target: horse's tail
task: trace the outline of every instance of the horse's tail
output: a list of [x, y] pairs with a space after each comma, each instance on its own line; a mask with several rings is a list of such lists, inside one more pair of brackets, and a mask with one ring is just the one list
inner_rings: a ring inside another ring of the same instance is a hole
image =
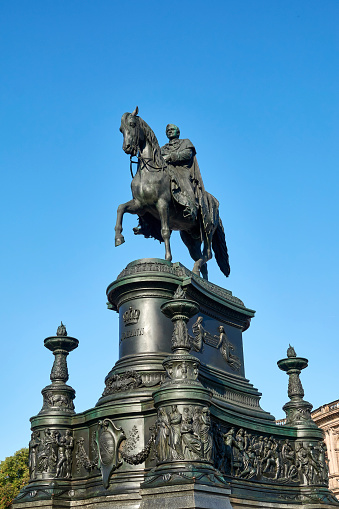
[[230, 273], [229, 257], [226, 243], [225, 234], [221, 219], [219, 217], [219, 222], [217, 227], [213, 235], [212, 240], [212, 246], [218, 266], [225, 276], [228, 277]]

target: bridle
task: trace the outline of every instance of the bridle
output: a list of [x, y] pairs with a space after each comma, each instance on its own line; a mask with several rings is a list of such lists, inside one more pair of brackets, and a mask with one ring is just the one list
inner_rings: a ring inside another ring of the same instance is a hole
[[[133, 171], [132, 166], [134, 164], [140, 164], [141, 161], [142, 167], [141, 165], [140, 169], [145, 169], [150, 172], [157, 172], [164, 171], [167, 166], [166, 161], [165, 163], [164, 159], [161, 167], [150, 164], [150, 161], [155, 161], [151, 158], [148, 158], [142, 157], [139, 152], [139, 155], [135, 156], [138, 160], [137, 161], [133, 161], [132, 159], [133, 155], [131, 153], [130, 158], [130, 171], [132, 179], [134, 179]], [[138, 129], [137, 130], [135, 143], [133, 145], [133, 151], [138, 151], [139, 149], [140, 133], [140, 125], [138, 125]]]

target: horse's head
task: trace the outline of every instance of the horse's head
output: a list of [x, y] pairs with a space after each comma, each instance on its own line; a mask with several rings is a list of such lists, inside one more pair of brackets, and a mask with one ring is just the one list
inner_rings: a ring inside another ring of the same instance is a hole
[[135, 157], [143, 144], [145, 140], [144, 132], [140, 125], [138, 114], [138, 106], [132, 113], [124, 113], [122, 117], [121, 122], [120, 130], [123, 135], [123, 149], [126, 154], [130, 154]]

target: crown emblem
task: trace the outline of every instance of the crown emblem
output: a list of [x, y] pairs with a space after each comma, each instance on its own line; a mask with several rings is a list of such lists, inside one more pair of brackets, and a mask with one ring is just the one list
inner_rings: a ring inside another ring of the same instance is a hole
[[128, 310], [123, 314], [123, 319], [126, 326], [136, 324], [138, 321], [140, 314], [140, 310], [136, 309], [134, 309], [130, 306]]

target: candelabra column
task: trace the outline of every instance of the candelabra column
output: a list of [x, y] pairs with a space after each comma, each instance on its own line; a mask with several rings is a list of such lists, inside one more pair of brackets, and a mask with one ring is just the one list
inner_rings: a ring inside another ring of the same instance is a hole
[[72, 426], [72, 417], [75, 413], [73, 401], [75, 397], [75, 390], [66, 383], [68, 379], [67, 357], [69, 353], [77, 347], [80, 341], [67, 335], [66, 327], [60, 322], [56, 335], [44, 339], [44, 346], [53, 352], [54, 360], [50, 375], [51, 383], [42, 390], [43, 400], [43, 406], [37, 416], [31, 418], [32, 428], [32, 434], [29, 449], [30, 481], [33, 492], [40, 490], [43, 485], [52, 481], [50, 485], [51, 493], [56, 493], [59, 485], [68, 486], [72, 476], [74, 440]]
[[55, 357], [50, 376], [51, 384], [47, 386], [42, 390], [43, 400], [43, 406], [38, 415], [51, 414], [56, 414], [69, 415], [75, 413], [73, 401], [75, 397], [75, 392], [73, 388], [66, 384], [69, 377], [67, 363], [67, 355], [73, 350], [78, 347], [79, 341], [75, 338], [67, 336], [66, 327], [62, 324], [58, 327], [56, 336], [49, 337], [44, 340], [44, 346], [53, 352]]
[[162, 362], [168, 376], [157, 391], [152, 394], [157, 412], [157, 417], [154, 432], [156, 466], [146, 477], [142, 490], [142, 501], [140, 509], [152, 509], [160, 506], [164, 495], [168, 498], [173, 496], [173, 506], [179, 507], [221, 509], [230, 507], [228, 496], [230, 492], [229, 486], [220, 472], [214, 468], [212, 459], [214, 450], [214, 445], [209, 408], [212, 394], [208, 389], [204, 388], [198, 378], [200, 361], [189, 354], [192, 339], [188, 333], [187, 322], [200, 310], [197, 303], [187, 299], [181, 286], [179, 286], [172, 299], [161, 306], [161, 311], [173, 322], [172, 346], [173, 353]]
[[293, 426], [306, 426], [317, 427], [311, 417], [311, 412], [313, 405], [303, 399], [304, 395], [304, 390], [299, 376], [302, 370], [308, 366], [308, 360], [305, 358], [297, 357], [293, 347], [289, 346], [287, 353], [287, 357], [277, 362], [279, 368], [287, 373], [289, 377], [288, 388], [288, 394], [290, 401], [284, 405], [283, 409], [286, 414], [286, 424]]

